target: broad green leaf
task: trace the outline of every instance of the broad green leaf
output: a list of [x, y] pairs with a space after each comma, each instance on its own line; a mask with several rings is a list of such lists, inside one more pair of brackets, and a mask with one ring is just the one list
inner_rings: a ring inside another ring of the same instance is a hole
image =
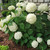
[[22, 12], [24, 16], [27, 16], [27, 12], [23, 12], [25, 11]]
[[28, 33], [25, 33], [23, 37], [29, 37]]
[[25, 28], [25, 27], [23, 23], [19, 23], [21, 24], [19, 25], [20, 29], [24, 30]]
[[28, 39], [24, 39], [24, 43], [27, 43], [28, 41]]
[[23, 46], [24, 45], [24, 41], [21, 41], [21, 46]]
[[37, 33], [37, 37], [41, 37], [42, 35], [42, 33]]
[[17, 45], [19, 41], [17, 40], [15, 40], [15, 41]]
[[47, 48], [47, 46], [45, 42], [43, 41], [41, 44], [41, 48], [44, 50], [48, 49]]
[[10, 40], [14, 37], [14, 33], [10, 33], [9, 36], [9, 40]]
[[31, 46], [31, 45], [32, 44], [28, 43], [26, 44], [29, 49]]
[[29, 29], [28, 32], [29, 35], [33, 34], [33, 30], [31, 29]]
[[34, 36], [30, 36], [29, 39], [36, 40], [36, 38]]
[[28, 29], [32, 26], [28, 23], [26, 23], [25, 26], [26, 29]]

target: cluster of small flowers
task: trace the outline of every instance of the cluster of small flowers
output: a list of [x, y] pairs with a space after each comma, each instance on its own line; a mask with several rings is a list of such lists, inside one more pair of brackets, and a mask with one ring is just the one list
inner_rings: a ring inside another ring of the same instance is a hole
[[[11, 32], [16, 32], [14, 31], [18, 30], [18, 27], [16, 23], [14, 22], [13, 21], [11, 26], [9, 25], [7, 26], [6, 24], [3, 28], [4, 23], [7, 22], [13, 17], [19, 16], [22, 12], [23, 11], [25, 10], [29, 13], [26, 18], [26, 22], [31, 23], [29, 24], [34, 24], [35, 23], [37, 19], [35, 14], [30, 12], [35, 12], [37, 10], [42, 11], [40, 12], [48, 11], [49, 8], [47, 4], [40, 4], [38, 7], [38, 9], [35, 3], [29, 2], [30, 3], [25, 2], [21, 2], [20, 4], [20, 2], [16, 4], [17, 8], [15, 9], [16, 8], [12, 5], [8, 7], [8, 10], [17, 10], [18, 12], [17, 13], [11, 12], [11, 15], [8, 15], [5, 19], [0, 21], [0, 30], [4, 31], [5, 32], [7, 28], [8, 27]], [[33, 48], [36, 48], [37, 46], [39, 45], [37, 44], [42, 42], [42, 38], [38, 37], [37, 38], [37, 42], [35, 39], [31, 44]], [[22, 32], [19, 31], [14, 34], [14, 38], [17, 40], [21, 39], [23, 35], [22, 36]], [[47, 42], [48, 45], [50, 45], [50, 39], [48, 39]], [[50, 16], [48, 16], [49, 21], [50, 20]], [[21, 7], [22, 7], [22, 8], [21, 9]], [[8, 31], [7, 30], [7, 32], [8, 32]]]

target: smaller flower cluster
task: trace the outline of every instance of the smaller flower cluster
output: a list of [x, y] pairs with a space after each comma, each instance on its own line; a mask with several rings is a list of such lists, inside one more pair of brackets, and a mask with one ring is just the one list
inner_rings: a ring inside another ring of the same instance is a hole
[[37, 44], [42, 42], [42, 38], [38, 37], [37, 38], [37, 42], [35, 39], [31, 44], [33, 48], [36, 48], [37, 46], [39, 45]]

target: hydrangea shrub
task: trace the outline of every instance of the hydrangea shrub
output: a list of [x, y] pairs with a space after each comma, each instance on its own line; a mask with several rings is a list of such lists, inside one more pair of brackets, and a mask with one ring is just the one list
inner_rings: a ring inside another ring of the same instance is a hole
[[0, 21], [0, 30], [2, 30], [4, 32], [9, 34], [9, 40], [13, 39], [12, 40], [17, 44], [20, 44], [22, 47], [24, 45], [28, 47], [29, 49], [31, 47], [40, 49], [41, 50], [46, 50], [48, 46], [49, 48], [50, 44], [50, 15], [48, 15], [49, 13], [48, 14], [49, 11], [48, 10], [49, 8], [47, 4], [41, 4], [37, 7], [35, 3], [29, 2], [20, 2], [16, 4], [17, 8], [16, 8], [12, 5], [8, 7], [8, 10], [12, 13], [9, 15], [4, 19]]

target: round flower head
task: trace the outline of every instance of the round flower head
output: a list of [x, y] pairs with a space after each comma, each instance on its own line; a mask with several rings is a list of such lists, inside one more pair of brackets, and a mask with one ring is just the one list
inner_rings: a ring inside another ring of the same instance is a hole
[[12, 5], [8, 7], [8, 10], [14, 10], [16, 8]]
[[47, 4], [41, 4], [38, 6], [38, 10], [42, 12], [50, 10], [49, 9], [49, 8]]
[[26, 22], [31, 23], [29, 24], [34, 24], [36, 22], [36, 18], [37, 19], [35, 14], [28, 14], [26, 18]]
[[50, 39], [47, 40], [47, 45], [50, 45]]
[[42, 42], [42, 38], [38, 37], [37, 36], [37, 40], [40, 44]]
[[22, 33], [21, 32], [17, 32], [14, 34], [14, 38], [17, 40], [21, 39], [22, 37]]
[[15, 32], [18, 28], [17, 24], [13, 22], [12, 21], [12, 25], [8, 25], [8, 27], [11, 32]]
[[26, 11], [29, 12], [34, 12], [37, 8], [36, 4], [34, 3], [28, 3], [26, 6]]
[[36, 48], [38, 46], [38, 42], [34, 40], [31, 44], [33, 48]]

